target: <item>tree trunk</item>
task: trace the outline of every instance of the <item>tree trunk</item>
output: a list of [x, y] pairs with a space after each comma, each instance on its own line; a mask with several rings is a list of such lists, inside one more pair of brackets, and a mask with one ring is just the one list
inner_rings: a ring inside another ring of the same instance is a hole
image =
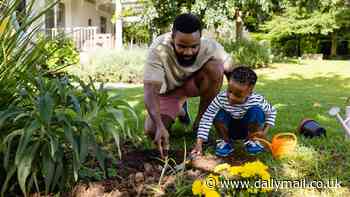
[[243, 28], [243, 22], [241, 14], [241, 11], [238, 9], [236, 9], [235, 12], [236, 29], [236, 41], [237, 41], [241, 40], [242, 36]]
[[331, 52], [330, 56], [333, 57], [335, 57], [337, 54], [337, 36], [336, 32], [332, 32], [331, 35]]
[[298, 45], [297, 48], [298, 57], [301, 57], [301, 52], [302, 54], [301, 49], [301, 37], [299, 36], [297, 36]]

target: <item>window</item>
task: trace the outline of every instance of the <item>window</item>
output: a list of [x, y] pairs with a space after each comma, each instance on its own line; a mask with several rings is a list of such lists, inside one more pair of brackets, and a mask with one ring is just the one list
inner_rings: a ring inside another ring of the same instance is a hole
[[47, 29], [54, 28], [55, 28], [55, 18], [56, 18], [56, 27], [59, 28], [65, 28], [65, 7], [64, 3], [59, 3], [57, 6], [57, 11], [56, 15], [57, 17], [55, 17], [55, 12], [55, 8], [53, 8], [47, 11], [45, 15], [45, 26]]
[[102, 17], [101, 15], [100, 20], [100, 33], [106, 33], [107, 31], [107, 21], [106, 17]]
[[54, 15], [54, 10], [53, 8], [49, 10], [48, 10], [45, 15], [45, 25], [46, 29], [53, 28], [54, 28], [55, 24], [54, 19], [55, 18]]
[[57, 27], [60, 28], [65, 28], [65, 5], [64, 3], [60, 3], [58, 4], [57, 15]]

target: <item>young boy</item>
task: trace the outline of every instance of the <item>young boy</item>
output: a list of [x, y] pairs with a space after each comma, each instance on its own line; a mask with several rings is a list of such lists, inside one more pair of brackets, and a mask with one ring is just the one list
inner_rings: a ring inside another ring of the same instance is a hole
[[233, 152], [233, 148], [229, 141], [239, 139], [245, 139], [245, 147], [247, 152], [254, 154], [261, 152], [265, 149], [258, 141], [254, 141], [248, 138], [255, 135], [265, 136], [270, 127], [274, 126], [276, 115], [276, 109], [267, 102], [262, 95], [253, 92], [257, 79], [256, 73], [248, 67], [241, 66], [234, 69], [229, 77], [229, 82], [227, 90], [219, 93], [211, 103], [202, 117], [200, 121], [197, 136], [197, 143], [192, 151], [192, 155], [202, 155], [202, 143], [208, 140], [209, 131], [213, 123], [222, 138], [221, 142], [217, 144], [216, 151], [216, 155], [224, 157]]

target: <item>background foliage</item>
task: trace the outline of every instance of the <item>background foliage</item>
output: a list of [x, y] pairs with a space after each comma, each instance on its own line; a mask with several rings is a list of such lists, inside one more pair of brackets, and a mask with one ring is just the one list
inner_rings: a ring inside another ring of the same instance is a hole
[[48, 41], [45, 45], [44, 50], [44, 52], [48, 58], [47, 59], [44, 66], [48, 69], [54, 70], [58, 68], [62, 68], [77, 64], [79, 61], [79, 54], [77, 50], [75, 48], [73, 40], [69, 38], [67, 38], [62, 35], [63, 36]]

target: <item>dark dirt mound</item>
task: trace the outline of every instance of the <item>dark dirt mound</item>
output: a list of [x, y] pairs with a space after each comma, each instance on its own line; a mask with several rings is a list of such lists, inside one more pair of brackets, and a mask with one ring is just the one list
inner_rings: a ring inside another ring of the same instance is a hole
[[[184, 162], [184, 150], [171, 150], [167, 153], [171, 159], [168, 164], [172, 167], [168, 167], [165, 174], [159, 185], [159, 181], [164, 165], [165, 161], [160, 159], [158, 150], [154, 149], [139, 150], [135, 149], [129, 149], [130, 151], [124, 151], [123, 158], [111, 167], [118, 169], [118, 176], [100, 182], [80, 183], [75, 187], [69, 196], [81, 197], [98, 196], [120, 196], [124, 197], [131, 196], [163, 196], [166, 194], [163, 192], [169, 188], [174, 188], [175, 182], [174, 169]], [[224, 158], [219, 158], [213, 155], [197, 157], [196, 159], [187, 163], [185, 169], [181, 168], [184, 172], [183, 176], [189, 180], [193, 180], [199, 177], [204, 172], [212, 172], [215, 166], [221, 163], [228, 163], [231, 165], [240, 165], [245, 162], [257, 160], [254, 156], [247, 155], [244, 151], [236, 150], [231, 156]], [[155, 193], [154, 187], [160, 189]]]

